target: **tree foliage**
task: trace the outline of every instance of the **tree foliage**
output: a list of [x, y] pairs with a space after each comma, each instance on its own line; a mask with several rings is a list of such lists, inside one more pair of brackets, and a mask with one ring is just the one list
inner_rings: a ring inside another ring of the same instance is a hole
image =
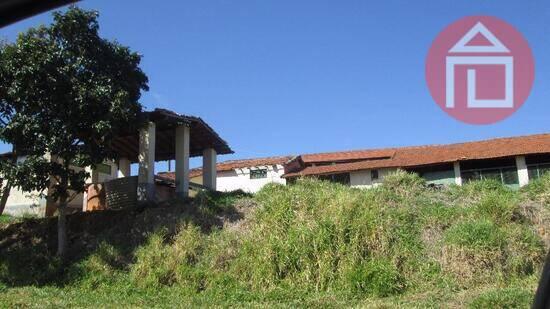
[[65, 206], [71, 192], [82, 192], [87, 174], [83, 171], [76, 171], [70, 166], [94, 166], [109, 158], [115, 158], [111, 145], [113, 138], [122, 132], [131, 132], [138, 127], [142, 108], [138, 101], [142, 90], [148, 90], [148, 78], [139, 67], [141, 56], [116, 42], [101, 38], [99, 34], [98, 13], [71, 7], [65, 13], [55, 12], [52, 25], [33, 28], [20, 34], [14, 43], [7, 43], [0, 47], [0, 139], [15, 146], [18, 155], [25, 155], [27, 159], [16, 164], [6, 161], [1, 166], [2, 175], [15, 186], [25, 191], [36, 190], [42, 192], [49, 187], [48, 198], [60, 203], [59, 210]]

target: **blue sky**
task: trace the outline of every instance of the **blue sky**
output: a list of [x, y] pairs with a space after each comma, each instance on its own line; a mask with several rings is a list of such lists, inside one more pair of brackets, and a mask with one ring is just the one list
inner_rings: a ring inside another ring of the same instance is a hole
[[[121, 1], [92, 0], [80, 2], [79, 6], [100, 11], [101, 34], [105, 37], [115, 39], [144, 55], [142, 67], [150, 78], [150, 91], [142, 96], [142, 103], [149, 109], [160, 107], [201, 117], [214, 127], [237, 153], [219, 159], [238, 158], [424, 144], [448, 143], [497, 137], [549, 132], [550, 120], [550, 6], [542, 1], [281, 1]], [[529, 42], [535, 58], [535, 82], [529, 99], [514, 115], [496, 124], [481, 126], [462, 124], [443, 112], [430, 97], [424, 78], [425, 57], [432, 41], [441, 30], [453, 21], [468, 15], [491, 15], [501, 18], [515, 26]], [[0, 37], [13, 41], [18, 32], [51, 20], [51, 14], [45, 13], [0, 30]], [[9, 150], [8, 146], [2, 145], [1, 150]]]

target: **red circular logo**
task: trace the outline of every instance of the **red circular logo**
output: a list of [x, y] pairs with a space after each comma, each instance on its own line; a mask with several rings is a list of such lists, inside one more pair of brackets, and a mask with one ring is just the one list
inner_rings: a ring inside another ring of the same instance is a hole
[[434, 39], [426, 60], [426, 79], [431, 95], [441, 109], [456, 119], [469, 124], [490, 124], [500, 121], [514, 113], [525, 101], [529, 95], [534, 79], [534, 61], [532, 53], [527, 41], [514, 27], [500, 19], [488, 16], [471, 16], [460, 19], [447, 27]]

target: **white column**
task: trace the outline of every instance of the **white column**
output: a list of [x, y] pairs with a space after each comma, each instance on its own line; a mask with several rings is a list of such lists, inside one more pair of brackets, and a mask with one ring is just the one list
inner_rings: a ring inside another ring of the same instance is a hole
[[155, 151], [156, 129], [155, 123], [149, 122], [145, 128], [140, 129], [139, 136], [139, 152], [138, 159], [139, 163], [138, 186], [138, 201], [153, 201], [155, 194], [154, 172], [155, 158]]
[[[97, 183], [99, 179], [99, 175], [98, 171], [93, 169], [89, 166], [85, 167], [85, 172], [88, 172], [90, 176], [85, 181], [86, 186], [93, 183]], [[87, 190], [83, 192], [83, 198], [82, 211], [86, 211], [87, 209], [87, 205], [88, 199]]]
[[118, 162], [118, 178], [129, 177], [131, 176], [131, 164], [130, 159], [122, 157], [124, 158], [120, 158]]
[[202, 178], [203, 176], [203, 185], [207, 187], [212, 190], [216, 190], [216, 181], [217, 175], [216, 160], [217, 154], [214, 148], [208, 148], [203, 150], [203, 165], [202, 169], [203, 173]]
[[462, 185], [461, 171], [460, 166], [460, 162], [456, 161], [458, 162], [454, 162], [453, 166], [454, 168], [455, 180], [455, 184], [458, 185]]
[[520, 187], [527, 185], [529, 181], [527, 165], [526, 166], [526, 161], [524, 156], [517, 156], [516, 159], [516, 165], [518, 174], [519, 184]]
[[176, 195], [180, 197], [189, 197], [189, 166], [190, 144], [190, 128], [186, 125], [179, 125], [176, 129], [176, 138], [175, 145], [176, 143], [175, 158], [175, 175]]

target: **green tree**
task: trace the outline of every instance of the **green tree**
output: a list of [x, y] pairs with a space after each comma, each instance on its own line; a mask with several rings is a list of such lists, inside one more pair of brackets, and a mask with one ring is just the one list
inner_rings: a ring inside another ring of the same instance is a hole
[[0, 172], [11, 185], [25, 191], [49, 192], [47, 198], [58, 204], [58, 254], [64, 258], [67, 249], [66, 214], [67, 205], [73, 196], [84, 190], [85, 179], [90, 176], [85, 171], [75, 171], [72, 166], [95, 166], [107, 159], [117, 159], [111, 148], [112, 139], [123, 132], [132, 132], [139, 127], [142, 108], [138, 101], [142, 91], [148, 91], [148, 78], [139, 67], [141, 56], [116, 42], [99, 37], [98, 12], [71, 7], [65, 13], [53, 12], [53, 23], [48, 26], [41, 26], [20, 34], [14, 43], [7, 43], [0, 48], [0, 139], [15, 146], [18, 155], [26, 155], [25, 161], [14, 164], [12, 160], [2, 161]]

